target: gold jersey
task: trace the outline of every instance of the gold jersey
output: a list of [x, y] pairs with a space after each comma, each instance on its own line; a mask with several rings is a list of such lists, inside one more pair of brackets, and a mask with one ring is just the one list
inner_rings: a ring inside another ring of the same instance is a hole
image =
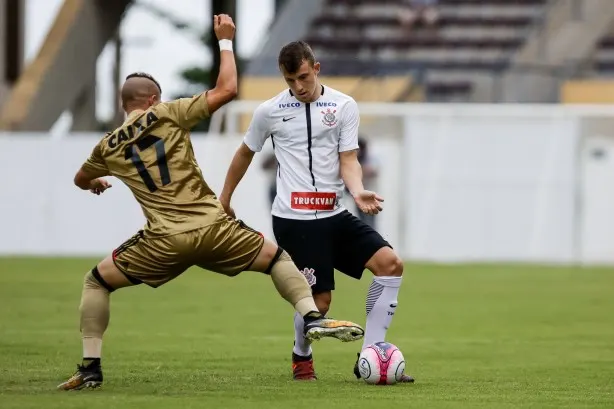
[[156, 236], [168, 236], [204, 227], [215, 222], [223, 209], [216, 196], [206, 183], [196, 160], [190, 138], [190, 129], [209, 114], [205, 93], [191, 98], [184, 98], [158, 104], [145, 111], [133, 111], [119, 128], [105, 135], [95, 148], [83, 167], [86, 172], [114, 176], [127, 185], [142, 208], [147, 221], [144, 233]]

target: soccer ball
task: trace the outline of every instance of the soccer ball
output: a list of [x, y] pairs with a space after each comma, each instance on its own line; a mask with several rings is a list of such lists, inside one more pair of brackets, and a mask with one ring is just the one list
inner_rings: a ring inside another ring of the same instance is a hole
[[358, 360], [358, 367], [361, 377], [366, 383], [376, 385], [391, 385], [396, 383], [400, 380], [404, 373], [405, 365], [405, 360], [403, 355], [399, 349], [393, 344], [385, 342], [377, 342], [366, 347], [361, 353]]

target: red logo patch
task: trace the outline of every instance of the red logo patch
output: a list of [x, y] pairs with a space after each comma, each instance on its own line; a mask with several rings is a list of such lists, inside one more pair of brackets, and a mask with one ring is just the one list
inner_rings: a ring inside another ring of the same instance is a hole
[[336, 194], [329, 192], [292, 192], [291, 197], [291, 208], [301, 210], [334, 210], [336, 199]]

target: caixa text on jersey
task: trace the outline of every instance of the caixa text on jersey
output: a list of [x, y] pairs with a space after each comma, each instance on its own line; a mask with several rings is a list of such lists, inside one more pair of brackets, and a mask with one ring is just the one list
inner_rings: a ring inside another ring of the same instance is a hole
[[108, 146], [112, 149], [116, 147], [123, 142], [132, 140], [142, 132], [151, 126], [159, 120], [157, 116], [152, 112], [148, 112], [145, 119], [147, 124], [143, 126], [140, 119], [134, 122], [134, 123], [122, 126], [116, 133], [110, 135], [107, 141]]

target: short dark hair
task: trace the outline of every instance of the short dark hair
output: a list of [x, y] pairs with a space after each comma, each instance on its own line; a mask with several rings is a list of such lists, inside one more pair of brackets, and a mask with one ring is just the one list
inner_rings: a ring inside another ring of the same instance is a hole
[[161, 87], [159, 83], [152, 75], [145, 72], [135, 72], [130, 74], [126, 77], [126, 81], [127, 80], [131, 78], [145, 78], [150, 80], [155, 83], [159, 90], [160, 94], [162, 93]]
[[311, 47], [305, 41], [295, 41], [285, 45], [280, 51], [278, 59], [278, 64], [284, 68], [286, 72], [292, 74], [297, 72], [304, 61], [307, 61], [312, 67], [315, 63], [315, 56]]

